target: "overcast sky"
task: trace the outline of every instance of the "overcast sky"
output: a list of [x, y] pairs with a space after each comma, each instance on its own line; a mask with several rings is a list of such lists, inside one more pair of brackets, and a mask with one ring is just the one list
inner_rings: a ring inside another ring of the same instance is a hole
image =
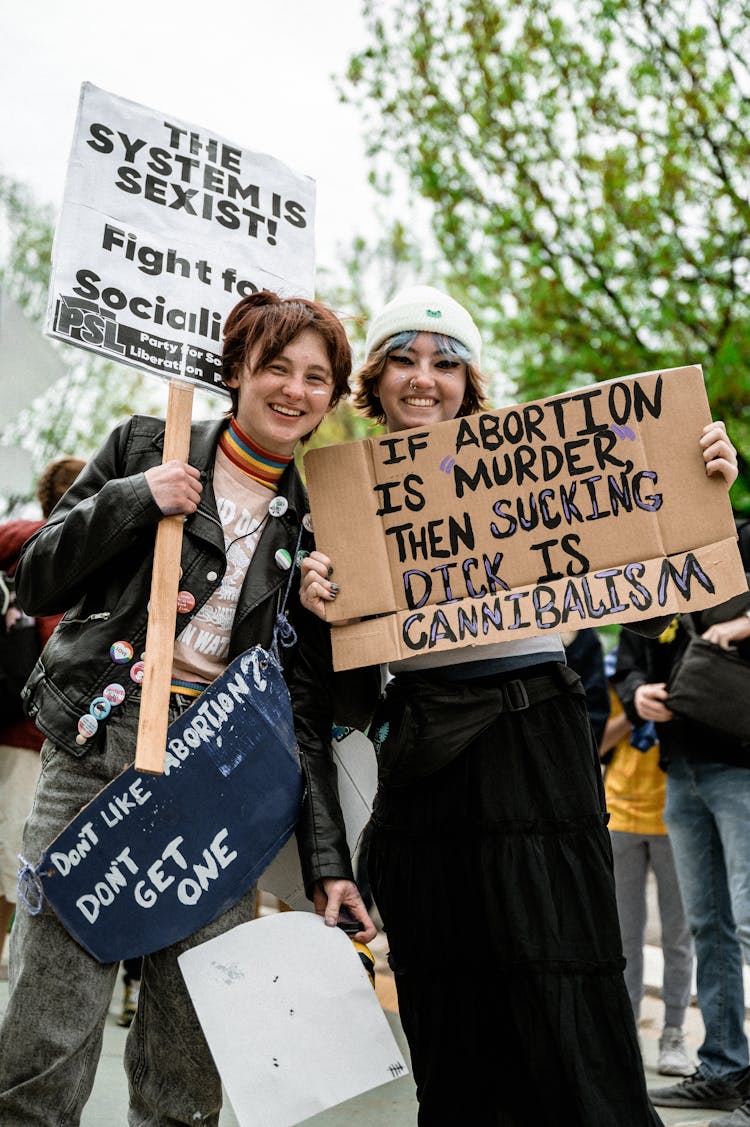
[[368, 186], [360, 117], [356, 108], [340, 105], [331, 75], [344, 73], [350, 54], [367, 43], [358, 0], [180, 0], [128, 0], [123, 5], [91, 0], [42, 0], [31, 7], [7, 2], [0, 9], [0, 172], [28, 183], [39, 202], [60, 206], [81, 83], [86, 80], [108, 91], [217, 133], [237, 145], [270, 154], [317, 180], [317, 257], [319, 266], [334, 266], [337, 245], [347, 245], [354, 233], [372, 234], [373, 194]]

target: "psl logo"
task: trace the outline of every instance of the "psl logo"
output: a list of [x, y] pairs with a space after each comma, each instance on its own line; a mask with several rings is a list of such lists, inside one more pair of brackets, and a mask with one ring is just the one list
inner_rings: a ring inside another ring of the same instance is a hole
[[100, 347], [122, 356], [127, 349], [117, 340], [117, 324], [114, 314], [111, 310], [102, 308], [87, 300], [61, 296], [57, 301], [53, 326], [54, 331], [59, 335], [91, 347]]

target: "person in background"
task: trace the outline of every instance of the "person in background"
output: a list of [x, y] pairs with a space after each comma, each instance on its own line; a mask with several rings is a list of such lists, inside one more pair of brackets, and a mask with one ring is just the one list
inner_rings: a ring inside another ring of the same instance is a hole
[[[622, 632], [616, 673], [618, 692], [630, 722], [654, 721], [659, 738], [660, 760], [667, 778], [664, 818], [669, 833], [683, 903], [695, 943], [697, 996], [706, 1035], [698, 1050], [698, 1069], [680, 1083], [650, 1092], [656, 1106], [724, 1110], [730, 1114], [710, 1120], [711, 1127], [750, 1127], [750, 1075], [743, 980], [743, 960], [750, 965], [750, 738], [740, 741], [703, 725], [684, 720], [670, 711], [667, 683], [691, 636], [680, 618], [676, 629], [662, 641], [650, 641]], [[739, 656], [750, 663], [750, 590], [745, 594], [691, 616], [695, 632], [715, 644], [737, 649]], [[746, 573], [750, 579], [750, 521], [738, 526], [739, 547]]]
[[[426, 654], [389, 665], [392, 677], [376, 707], [370, 733], [378, 753], [379, 785], [372, 816], [369, 868], [373, 895], [384, 924], [417, 1088], [420, 1127], [446, 1127], [465, 1122], [467, 1081], [481, 1123], [525, 1127], [571, 1122], [581, 1127], [653, 1127], [661, 1122], [648, 1099], [632, 1010], [626, 990], [600, 767], [580, 678], [567, 665], [559, 635], [548, 635]], [[392, 432], [436, 424], [487, 409], [485, 382], [480, 372], [481, 335], [466, 308], [434, 287], [416, 286], [398, 294], [371, 321], [355, 404]], [[322, 616], [336, 594], [335, 566], [322, 547], [303, 562], [302, 603]], [[720, 473], [730, 485], [736, 476], [736, 455], [721, 424], [712, 424], [698, 437], [708, 473]], [[658, 634], [664, 619], [643, 628]]]
[[596, 628], [589, 628], [580, 630], [563, 632], [560, 636], [564, 647], [567, 665], [579, 675], [585, 691], [587, 708], [596, 745], [600, 744], [610, 713], [610, 697], [604, 662], [604, 650]]
[[[139, 675], [131, 676], [129, 662], [144, 651], [157, 526], [164, 516], [183, 516], [181, 592], [176, 626], [169, 721], [177, 719], [236, 656], [258, 644], [270, 650], [277, 634], [280, 599], [286, 588], [290, 647], [281, 647], [280, 660], [289, 695], [306, 790], [295, 831], [306, 888], [317, 912], [334, 928], [344, 907], [360, 922], [356, 939], [366, 943], [376, 933], [353, 880], [330, 745], [333, 714], [330, 640], [327, 630], [299, 604], [298, 552], [313, 547], [306, 494], [294, 464], [294, 452], [348, 389], [352, 353], [342, 324], [331, 310], [317, 302], [262, 291], [238, 301], [225, 322], [221, 374], [232, 401], [228, 417], [192, 422], [189, 461], [163, 461], [164, 420], [135, 416], [118, 425], [91, 460], [46, 525], [26, 544], [17, 571], [18, 596], [31, 613], [66, 613], [27, 684], [27, 706], [47, 738], [33, 808], [24, 830], [23, 852], [32, 865], [77, 812], [134, 760], [140, 709]], [[10, 996], [0, 1032], [0, 1122], [17, 1127], [77, 1126], [92, 1086], [119, 964], [100, 964], [78, 945], [45, 901], [38, 914], [19, 912], [10, 939]], [[126, 1040], [130, 1124], [217, 1127], [222, 1103], [221, 1082], [176, 960], [183, 951], [255, 917], [256, 889], [250, 887], [235, 904], [187, 939], [144, 956], [138, 1007]], [[75, 723], [106, 688], [116, 704], [95, 730]], [[266, 802], [262, 794], [248, 796], [248, 804]]]
[[[24, 821], [30, 811], [40, 768], [39, 754], [44, 738], [31, 720], [22, 715], [20, 699], [9, 701], [0, 717], [0, 957], [15, 909], [19, 861]], [[39, 476], [36, 493], [43, 519], [17, 519], [0, 524], [0, 568], [12, 580], [23, 544], [43, 526], [57, 504], [85, 466], [85, 462], [78, 457], [62, 456], [49, 463]], [[35, 642], [28, 668], [14, 670], [21, 681], [30, 672], [37, 654], [41, 651], [61, 618], [60, 614], [39, 617], [35, 621]], [[5, 626], [9, 660], [16, 660], [12, 646], [14, 629], [23, 613], [21, 606], [10, 604], [6, 612]]]
[[142, 961], [140, 957], [123, 960], [123, 1002], [118, 1024], [123, 1027], [129, 1028], [135, 1016], [137, 1008], [142, 969]]
[[[616, 898], [625, 959], [625, 981], [636, 1021], [639, 1021], [644, 989], [644, 947], [647, 917], [647, 880], [651, 871], [656, 881], [663, 961], [664, 1028], [660, 1036], [657, 1070], [661, 1075], [688, 1076], [696, 1070], [686, 1048], [683, 1027], [690, 998], [694, 953], [689, 926], [684, 912], [669, 838], [663, 818], [667, 776], [659, 765], [659, 752], [654, 725], [641, 723], [634, 729], [616, 693], [616, 650], [606, 655], [605, 666], [610, 679], [611, 711], [600, 745], [601, 758], [607, 762], [604, 780], [614, 864]], [[675, 628], [669, 625], [667, 635]]]

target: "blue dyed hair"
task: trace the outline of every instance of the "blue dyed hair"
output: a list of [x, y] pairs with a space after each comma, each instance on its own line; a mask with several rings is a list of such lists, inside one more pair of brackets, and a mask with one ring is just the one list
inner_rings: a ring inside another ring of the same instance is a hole
[[[432, 333], [433, 340], [438, 351], [442, 354], [459, 360], [468, 365], [470, 361], [470, 352], [468, 348], [455, 338], [439, 333]], [[386, 339], [377, 351], [383, 350], [386, 355], [396, 351], [409, 349], [418, 335], [418, 331], [406, 330]]]
[[[353, 402], [367, 417], [384, 424], [386, 420], [380, 400], [376, 394], [377, 385], [384, 371], [390, 354], [395, 351], [408, 350], [420, 331], [405, 330], [388, 338], [373, 350], [358, 374], [358, 385]], [[457, 359], [466, 365], [466, 387], [463, 400], [456, 417], [461, 417], [477, 413], [490, 408], [485, 389], [486, 381], [484, 376], [470, 361], [470, 353], [466, 346], [453, 337], [438, 333], [431, 333], [436, 347], [441, 354]]]

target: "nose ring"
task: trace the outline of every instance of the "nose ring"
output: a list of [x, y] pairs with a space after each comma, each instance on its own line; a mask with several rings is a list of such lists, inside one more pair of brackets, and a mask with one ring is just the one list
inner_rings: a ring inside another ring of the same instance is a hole
[[414, 379], [412, 378], [409, 383], [409, 386], [410, 390], [415, 390], [416, 385]]

